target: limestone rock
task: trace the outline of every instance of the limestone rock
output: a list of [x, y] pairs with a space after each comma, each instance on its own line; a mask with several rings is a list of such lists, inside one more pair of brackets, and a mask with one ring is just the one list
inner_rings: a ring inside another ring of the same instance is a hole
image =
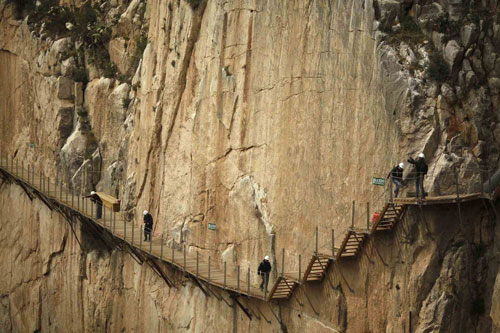
[[72, 100], [74, 96], [73, 90], [74, 86], [74, 82], [69, 78], [64, 76], [60, 76], [57, 81], [57, 96], [59, 99], [68, 100]]
[[452, 105], [456, 103], [456, 97], [455, 93], [453, 89], [450, 85], [445, 83], [441, 87], [441, 92], [443, 96], [450, 105]]
[[444, 50], [444, 58], [447, 63], [448, 63], [450, 70], [453, 70], [457, 68], [461, 63], [463, 55], [463, 51], [464, 51], [457, 42], [456, 40], [450, 40], [446, 45], [445, 49]]
[[471, 44], [476, 42], [479, 34], [478, 35], [478, 30], [477, 26], [473, 23], [469, 23], [461, 27], [460, 34], [463, 47], [467, 49]]

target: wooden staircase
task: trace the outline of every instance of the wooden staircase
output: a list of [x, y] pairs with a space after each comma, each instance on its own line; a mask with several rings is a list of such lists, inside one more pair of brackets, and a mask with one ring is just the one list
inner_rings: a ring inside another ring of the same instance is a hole
[[361, 249], [364, 242], [368, 235], [368, 232], [364, 229], [349, 229], [343, 241], [341, 246], [336, 254], [336, 260], [340, 260], [342, 258], [356, 257]]
[[299, 282], [285, 275], [281, 275], [274, 284], [269, 294], [268, 299], [271, 300], [288, 299], [292, 294]]
[[371, 232], [384, 231], [391, 231], [394, 227], [402, 218], [406, 210], [406, 205], [402, 204], [394, 203], [386, 203], [380, 215], [376, 221], [372, 224]]
[[317, 255], [313, 255], [305, 271], [303, 276], [302, 283], [313, 281], [321, 281], [324, 277], [329, 266], [332, 260], [329, 256], [318, 253]]

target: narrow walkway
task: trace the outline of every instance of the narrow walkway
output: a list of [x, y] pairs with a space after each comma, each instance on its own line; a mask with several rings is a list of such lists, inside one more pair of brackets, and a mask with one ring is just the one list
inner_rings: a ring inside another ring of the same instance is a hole
[[[207, 286], [212, 286], [223, 289], [236, 295], [241, 295], [265, 301], [288, 299], [300, 284], [322, 281], [329, 268], [334, 262], [357, 257], [370, 233], [391, 231], [403, 217], [407, 206], [420, 204], [427, 205], [434, 205], [461, 202], [485, 198], [492, 199], [480, 193], [457, 196], [430, 197], [423, 201], [419, 201], [414, 198], [398, 198], [392, 203], [386, 203], [377, 219], [371, 226], [371, 230], [350, 228], [347, 232], [339, 248], [334, 248], [330, 254], [316, 252], [308, 258], [306, 268], [302, 273], [300, 261], [298, 272], [281, 272], [268, 293], [251, 284], [249, 268], [246, 272], [225, 268], [220, 268], [209, 261], [202, 260], [198, 255], [183, 251], [177, 246], [168, 247], [165, 239], [157, 238], [150, 242], [142, 242], [142, 229], [136, 226], [132, 227], [130, 222], [126, 222], [120, 211], [116, 213], [104, 207], [102, 218], [96, 220], [93, 206], [89, 199], [85, 199], [64, 188], [61, 184], [56, 184], [40, 174], [36, 174], [32, 168], [20, 166], [0, 157], [0, 172], [4, 179], [16, 182], [30, 197], [37, 196], [49, 206], [56, 205], [91, 222], [104, 231], [123, 242], [132, 250], [132, 255], [153, 258], [158, 261], [169, 264], [182, 272], [196, 282], [205, 293], [215, 293]], [[160, 268], [151, 266], [160, 274], [165, 274]], [[59, 210], [66, 218], [71, 219], [63, 211]], [[168, 284], [168, 277], [162, 275]]]

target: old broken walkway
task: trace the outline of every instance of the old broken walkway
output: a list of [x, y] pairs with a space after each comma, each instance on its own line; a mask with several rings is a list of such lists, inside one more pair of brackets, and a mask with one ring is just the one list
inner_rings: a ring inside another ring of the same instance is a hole
[[320, 253], [317, 248], [313, 255], [308, 256], [304, 272], [299, 262], [299, 272], [286, 272], [282, 270], [268, 293], [264, 292], [250, 282], [250, 270], [244, 271], [230, 269], [220, 268], [194, 254], [188, 252], [181, 247], [171, 244], [168, 248], [166, 239], [157, 238], [150, 242], [142, 242], [142, 229], [125, 220], [121, 212], [114, 212], [104, 207], [102, 218], [96, 220], [93, 206], [90, 201], [55, 183], [29, 166], [26, 168], [11, 159], [5, 158], [0, 154], [0, 173], [3, 178], [19, 185], [32, 198], [36, 196], [52, 209], [56, 210], [72, 221], [75, 217], [93, 224], [94, 230], [103, 239], [112, 239], [119, 248], [128, 250], [135, 258], [146, 262], [171, 286], [172, 284], [165, 272], [157, 263], [163, 263], [181, 271], [195, 282], [207, 295], [212, 294], [217, 295], [210, 287], [214, 287], [225, 290], [234, 295], [242, 295], [264, 301], [288, 299], [300, 284], [322, 281], [330, 266], [334, 263], [358, 256], [370, 233], [391, 231], [402, 218], [409, 205], [434, 205], [455, 203], [459, 206], [461, 202], [486, 198], [490, 200], [498, 193], [498, 188], [489, 194], [479, 193], [434, 197], [430, 197], [423, 201], [419, 201], [414, 198], [396, 199], [385, 204], [379, 217], [372, 224], [370, 230], [351, 227], [346, 233], [340, 247], [333, 246], [333, 234], [332, 239], [333, 250], [330, 254]]

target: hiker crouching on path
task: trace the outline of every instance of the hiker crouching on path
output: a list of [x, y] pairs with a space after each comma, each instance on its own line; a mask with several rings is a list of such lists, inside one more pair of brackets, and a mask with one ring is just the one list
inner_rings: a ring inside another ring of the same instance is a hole
[[388, 178], [390, 177], [392, 182], [395, 184], [394, 195], [395, 199], [396, 197], [397, 199], [400, 188], [403, 186], [403, 177], [404, 163], [401, 162], [390, 171], [387, 177]]
[[97, 205], [96, 210], [96, 219], [100, 219], [102, 216], [102, 207], [103, 203], [101, 198], [99, 196], [95, 191], [91, 191], [90, 195], [84, 196], [82, 197], [85, 198], [90, 198], [90, 199], [92, 203]]
[[427, 173], [428, 169], [428, 167], [425, 161], [425, 155], [422, 153], [420, 153], [415, 161], [411, 156], [408, 160], [408, 162], [415, 165], [416, 173], [417, 173], [416, 182], [416, 198], [419, 198], [419, 191], [421, 188], [421, 198], [425, 198], [426, 194], [424, 190], [423, 183], [424, 177]]
[[266, 292], [267, 290], [269, 279], [269, 274], [271, 270], [271, 265], [269, 261], [269, 257], [265, 256], [264, 260], [259, 264], [258, 269], [258, 274], [262, 277], [262, 281], [260, 285], [260, 289], [264, 291], [264, 284]]
[[153, 219], [151, 214], [146, 210], [143, 212], [144, 218], [144, 225], [145, 223], [144, 232], [144, 241], [147, 241], [149, 234], [149, 239], [151, 242], [151, 232], [153, 228]]

